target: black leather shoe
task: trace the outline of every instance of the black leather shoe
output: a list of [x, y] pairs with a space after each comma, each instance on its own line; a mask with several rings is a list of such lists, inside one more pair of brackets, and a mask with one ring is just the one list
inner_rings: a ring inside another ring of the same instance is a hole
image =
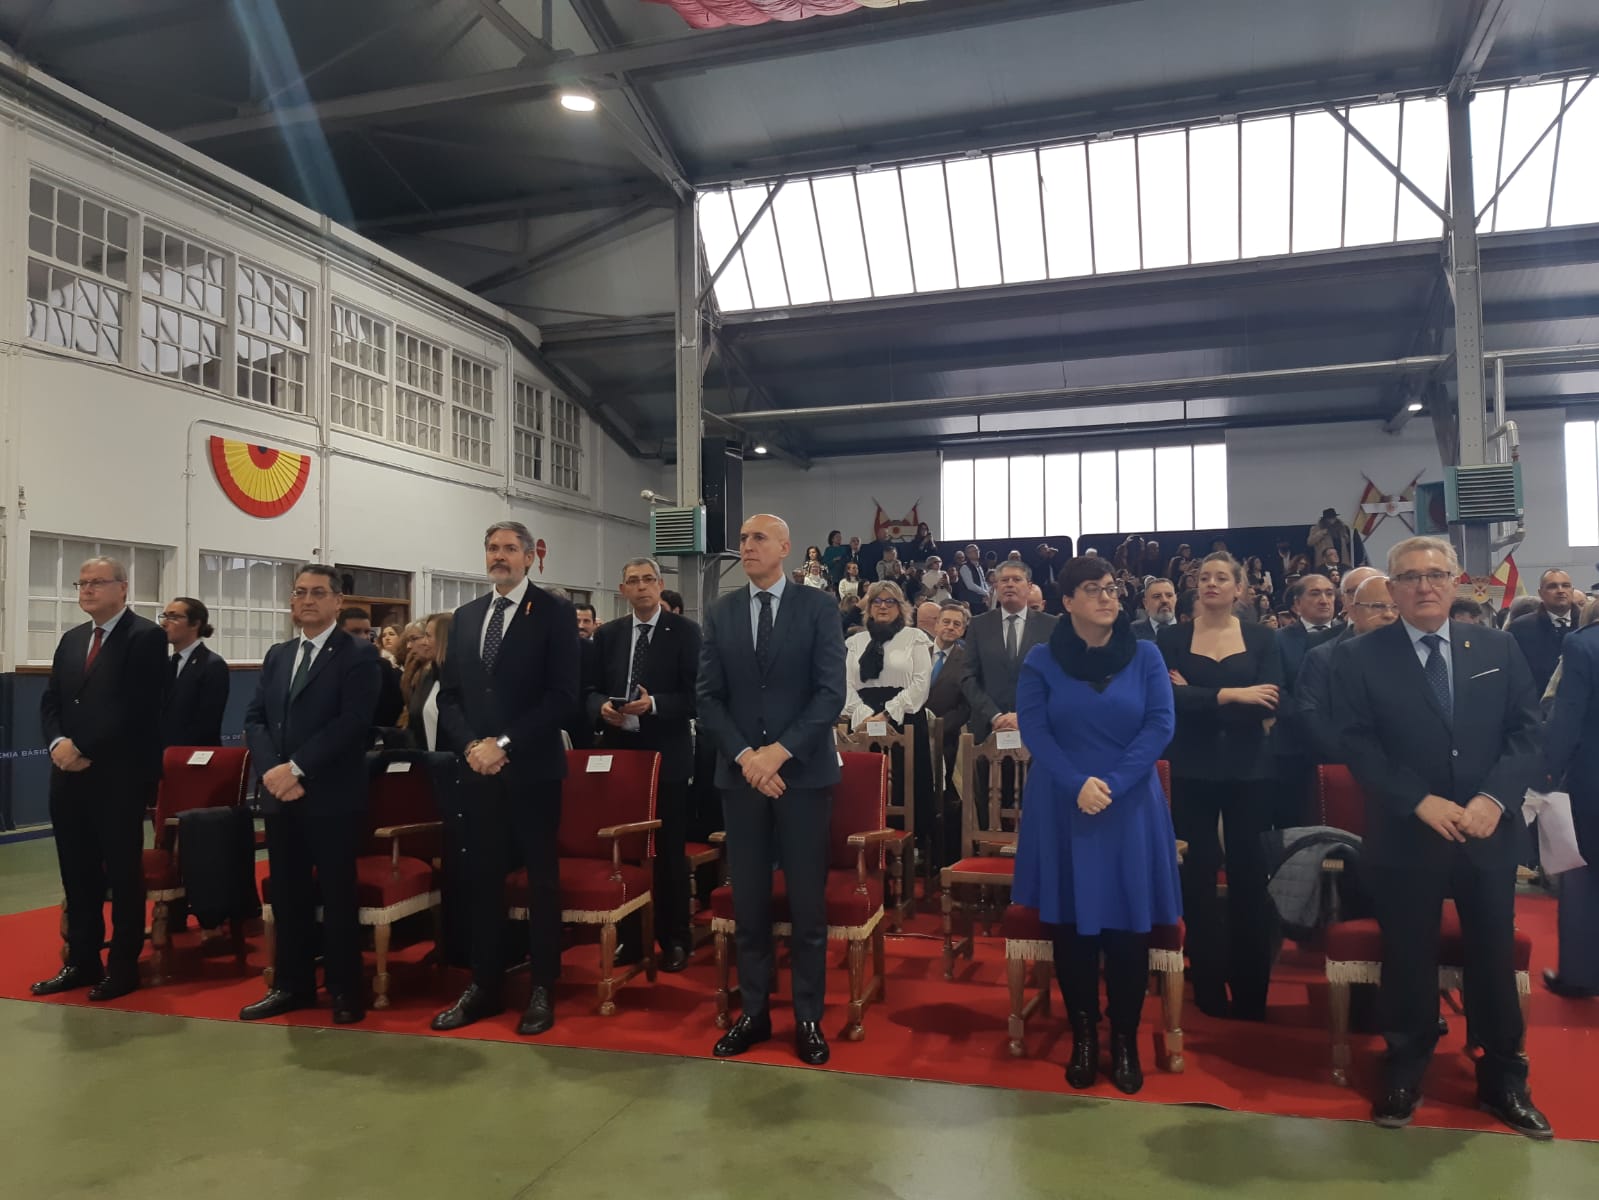
[[797, 1057], [806, 1065], [819, 1066], [826, 1064], [830, 1057], [830, 1051], [819, 1021], [801, 1021], [796, 1024], [795, 1033], [795, 1048]]
[[1124, 1094], [1133, 1095], [1140, 1091], [1144, 1083], [1144, 1077], [1139, 1059], [1137, 1044], [1137, 1033], [1120, 1033], [1113, 1031], [1111, 1035], [1111, 1079], [1114, 1086]]
[[549, 988], [540, 986], [532, 989], [529, 1003], [517, 1027], [517, 1034], [524, 1036], [535, 1036], [543, 1033], [552, 1028], [555, 1022], [553, 1007], [553, 999]]
[[345, 1025], [359, 1023], [364, 1020], [366, 1014], [364, 1006], [360, 1001], [338, 996], [332, 996], [332, 1018], [334, 1023], [338, 1025]]
[[658, 958], [658, 969], [663, 972], [674, 974], [682, 972], [688, 964], [689, 956], [687, 948], [680, 944], [672, 944], [662, 950]]
[[72, 966], [65, 966], [49, 979], [33, 983], [30, 987], [30, 993], [35, 996], [47, 996], [81, 988], [90, 988], [100, 983], [103, 978], [103, 972]]
[[470, 984], [451, 1007], [435, 1015], [431, 1022], [431, 1028], [435, 1031], [449, 1031], [465, 1027], [479, 1020], [497, 1015], [504, 1011], [504, 1004], [502, 999], [487, 992], [475, 984]]
[[252, 1021], [271, 1018], [294, 1011], [315, 1006], [315, 994], [300, 994], [278, 989], [272, 989], [260, 1000], [240, 1009], [239, 1020]]
[[1099, 1063], [1098, 1023], [1086, 1014], [1074, 1014], [1071, 1018], [1073, 1041], [1071, 1056], [1065, 1072], [1068, 1083], [1075, 1089], [1085, 1089], [1093, 1086], [1097, 1079]]
[[1485, 1111], [1490, 1113], [1512, 1130], [1534, 1140], [1550, 1140], [1554, 1136], [1552, 1128], [1546, 1117], [1533, 1105], [1529, 1092], [1524, 1089], [1509, 1089], [1492, 1096], [1479, 1093], [1479, 1106]]
[[1373, 1107], [1371, 1118], [1374, 1124], [1384, 1128], [1401, 1128], [1410, 1124], [1421, 1101], [1420, 1090], [1408, 1088], [1393, 1088], [1386, 1091]]
[[721, 1058], [742, 1055], [755, 1045], [769, 1040], [773, 1036], [769, 1016], [752, 1017], [743, 1014], [716, 1043], [713, 1049], [714, 1056]]
[[1564, 982], [1555, 970], [1547, 968], [1543, 972], [1543, 981], [1547, 990], [1553, 994], [1567, 999], [1588, 999], [1599, 996], [1599, 989], [1577, 987]]
[[105, 1002], [125, 996], [137, 990], [141, 984], [137, 974], [123, 976], [108, 975], [90, 989], [87, 998], [92, 1002]]

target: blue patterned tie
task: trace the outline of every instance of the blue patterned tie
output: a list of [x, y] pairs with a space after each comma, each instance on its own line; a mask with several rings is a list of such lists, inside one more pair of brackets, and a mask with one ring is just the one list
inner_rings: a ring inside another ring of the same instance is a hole
[[946, 652], [940, 649], [936, 654], [935, 661], [931, 676], [931, 681], [936, 681], [945, 664]]
[[482, 654], [482, 659], [486, 669], [492, 672], [503, 641], [504, 631], [504, 613], [513, 603], [508, 597], [500, 596], [494, 600], [490, 617], [485, 632]]
[[1430, 686], [1446, 718], [1452, 721], [1452, 692], [1450, 686], [1448, 668], [1442, 652], [1443, 639], [1438, 634], [1427, 634], [1421, 640], [1422, 644], [1428, 648], [1428, 656], [1424, 664], [1424, 671]]

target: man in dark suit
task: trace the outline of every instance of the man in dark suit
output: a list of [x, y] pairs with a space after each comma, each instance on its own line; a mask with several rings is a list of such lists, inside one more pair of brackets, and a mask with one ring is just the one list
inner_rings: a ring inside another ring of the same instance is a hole
[[1420, 1102], [1420, 1086], [1438, 1036], [1438, 955], [1442, 904], [1452, 894], [1460, 917], [1466, 947], [1464, 988], [1468, 1025], [1484, 1051], [1477, 1064], [1478, 1101], [1512, 1129], [1536, 1139], [1552, 1136], [1548, 1122], [1530, 1101], [1514, 966], [1514, 888], [1524, 827], [1520, 809], [1524, 794], [1538, 773], [1537, 696], [1524, 658], [1512, 638], [1501, 632], [1447, 621], [1459, 568], [1452, 546], [1439, 538], [1410, 538], [1393, 547], [1389, 557], [1391, 587], [1402, 621], [1351, 641], [1333, 656], [1333, 706], [1348, 764], [1368, 796], [1364, 867], [1381, 929], [1383, 965], [1380, 999], [1387, 1052], [1384, 1089], [1372, 1112], [1375, 1123], [1391, 1128], [1408, 1124]]
[[1558, 916], [1559, 946], [1558, 969], [1544, 969], [1544, 983], [1551, 992], [1570, 999], [1599, 997], [1599, 731], [1599, 628], [1591, 625], [1564, 639], [1559, 681], [1545, 740], [1543, 773], [1549, 787], [1562, 787], [1570, 796], [1578, 848], [1588, 865], [1561, 873]]
[[1538, 611], [1509, 622], [1507, 631], [1521, 647], [1540, 695], [1547, 686], [1561, 657], [1563, 641], [1571, 630], [1576, 628], [1578, 613], [1574, 606], [1574, 588], [1570, 575], [1562, 570], [1550, 569], [1540, 577], [1539, 590], [1540, 607]]
[[567, 764], [560, 733], [580, 697], [579, 637], [573, 604], [532, 584], [526, 576], [535, 559], [533, 536], [521, 522], [503, 521], [490, 526], [485, 536], [485, 561], [493, 591], [456, 609], [441, 675], [438, 708], [439, 747], [463, 754], [464, 839], [472, 880], [472, 982], [453, 1005], [433, 1018], [434, 1030], [453, 1030], [503, 1011], [506, 848], [519, 849], [528, 880], [531, 996], [517, 1032], [526, 1036], [541, 1034], [554, 1025], [553, 990], [560, 968], [561, 918], [557, 839]]
[[961, 687], [966, 668], [967, 650], [964, 640], [970, 620], [969, 614], [962, 604], [951, 600], [940, 606], [934, 637], [932, 675], [925, 710], [943, 720], [943, 764], [946, 786], [950, 785], [960, 738], [970, 719], [970, 707]]
[[[160, 714], [166, 686], [166, 639], [155, 625], [127, 608], [127, 572], [118, 560], [100, 557], [82, 563], [76, 584], [79, 607], [91, 620], [66, 632], [56, 649], [49, 682], [41, 701], [41, 722], [52, 762], [49, 805], [66, 904], [67, 960], [54, 977], [32, 984], [31, 993], [42, 996], [88, 987], [90, 1000], [103, 1001], [126, 995], [139, 987], [138, 962], [144, 939], [145, 892], [142, 878], [143, 816], [161, 769]], [[112, 908], [112, 941], [104, 969], [99, 958], [104, 937], [103, 907], [109, 886]]]
[[1031, 569], [1020, 561], [1007, 561], [997, 568], [994, 582], [999, 607], [973, 618], [965, 639], [967, 651], [962, 689], [970, 710], [970, 728], [976, 741], [985, 741], [993, 731], [1017, 731], [1015, 696], [1020, 664], [1034, 645], [1046, 642], [1059, 618], [1027, 609], [1027, 596], [1031, 581]]
[[1159, 629], [1177, 623], [1176, 608], [1177, 597], [1175, 587], [1170, 579], [1158, 578], [1151, 581], [1144, 589], [1143, 598], [1144, 618], [1132, 623], [1132, 632], [1138, 640], [1156, 641]]
[[1341, 763], [1344, 758], [1337, 727], [1332, 718], [1331, 680], [1334, 655], [1341, 646], [1355, 638], [1391, 624], [1398, 619], [1398, 609], [1393, 603], [1387, 579], [1372, 568], [1358, 568], [1352, 575], [1363, 572], [1360, 582], [1345, 608], [1351, 620], [1337, 635], [1310, 650], [1302, 663], [1289, 719], [1297, 728], [1297, 743], [1308, 749], [1316, 763]]
[[788, 526], [778, 517], [760, 514], [744, 522], [740, 532], [740, 557], [749, 585], [723, 597], [707, 608], [698, 681], [699, 727], [717, 748], [717, 784], [722, 793], [737, 930], [736, 935], [742, 1014], [714, 1047], [716, 1057], [736, 1056], [772, 1036], [768, 1003], [774, 976], [771, 892], [774, 857], [784, 870], [792, 926], [791, 947], [796, 1054], [807, 1064], [822, 1065], [830, 1055], [822, 1028], [826, 957], [826, 883], [832, 792], [841, 775], [833, 728], [846, 701], [844, 646], [837, 614], [827, 592], [789, 584], [782, 566], [791, 549]]
[[226, 662], [202, 641], [213, 634], [207, 607], [200, 600], [181, 596], [168, 603], [159, 618], [170, 646], [169, 671], [170, 680], [161, 716], [162, 746], [221, 746], [221, 725], [230, 690], [230, 675]]
[[316, 1004], [317, 908], [322, 910], [321, 956], [335, 1023], [351, 1024], [364, 1018], [364, 993], [355, 863], [367, 829], [367, 739], [380, 687], [380, 657], [371, 642], [353, 638], [335, 626], [342, 597], [338, 573], [330, 566], [309, 563], [296, 573], [290, 607], [299, 635], [268, 649], [245, 719], [245, 738], [262, 785], [276, 941], [273, 983], [266, 997], [241, 1009], [240, 1020], [262, 1020]]
[[1340, 631], [1334, 621], [1336, 592], [1330, 580], [1323, 575], [1303, 575], [1288, 589], [1287, 600], [1297, 619], [1294, 624], [1278, 633], [1285, 674], [1285, 681], [1291, 691], [1300, 666], [1309, 650], [1336, 635]]
[[689, 875], [685, 851], [689, 781], [693, 775], [694, 751], [691, 722], [695, 714], [695, 690], [701, 643], [700, 629], [692, 620], [665, 612], [661, 602], [662, 580], [659, 564], [648, 558], [635, 558], [624, 565], [620, 591], [633, 612], [598, 628], [594, 636], [594, 666], [585, 683], [588, 712], [602, 726], [601, 745], [606, 748], [657, 751], [661, 757], [656, 813], [663, 825], [657, 833], [654, 883], [657, 937], [662, 951], [660, 969], [673, 973], [685, 969], [691, 944]]
[[[388, 728], [396, 725], [404, 708], [404, 700], [401, 685], [401, 670], [380, 655], [380, 694], [371, 719], [371, 726]], [[374, 632], [369, 611], [357, 606], [341, 608], [338, 614], [338, 629], [357, 640], [375, 644]]]

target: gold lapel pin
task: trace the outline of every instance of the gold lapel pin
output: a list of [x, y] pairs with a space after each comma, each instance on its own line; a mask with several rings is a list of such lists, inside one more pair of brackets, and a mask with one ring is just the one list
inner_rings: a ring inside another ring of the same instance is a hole
[[1463, 642], [1463, 647], [1468, 650], [1471, 648], [1471, 644], [1469, 640]]
[[532, 602], [529, 600], [525, 602], [524, 611], [524, 615], [531, 615]]

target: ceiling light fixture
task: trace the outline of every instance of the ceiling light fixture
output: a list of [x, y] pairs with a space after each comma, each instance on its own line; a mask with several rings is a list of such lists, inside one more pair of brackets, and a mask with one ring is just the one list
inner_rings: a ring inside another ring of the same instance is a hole
[[594, 97], [586, 92], [568, 90], [560, 93], [559, 100], [562, 107], [570, 111], [582, 113], [589, 113], [595, 111], [598, 106]]
[[1411, 413], [1417, 413], [1423, 410], [1423, 404], [1417, 400], [1407, 405], [1407, 411]]
[[758, 455], [764, 455], [768, 453], [768, 448], [763, 444], [756, 444], [753, 448], [753, 452]]

